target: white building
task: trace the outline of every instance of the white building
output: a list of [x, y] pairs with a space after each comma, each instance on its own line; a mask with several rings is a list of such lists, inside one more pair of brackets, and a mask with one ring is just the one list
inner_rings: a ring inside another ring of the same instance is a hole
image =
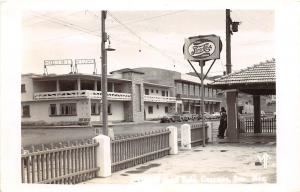
[[[154, 82], [149, 78], [149, 71], [140, 69], [135, 70], [126, 68], [117, 71], [113, 71], [108, 77], [108, 121], [113, 122], [127, 121], [142, 122], [145, 120], [158, 119], [169, 113], [188, 111], [192, 113], [200, 113], [200, 97], [199, 80], [192, 76], [176, 72], [159, 69], [153, 69], [151, 70], [163, 72], [164, 73], [158, 73], [151, 79], [164, 79], [164, 81]], [[22, 83], [21, 87], [22, 97], [22, 125], [76, 125], [81, 124], [96, 125], [101, 123], [101, 75], [81, 74], [76, 74], [50, 75], [22, 74]], [[221, 100], [216, 97], [216, 91], [206, 86], [205, 95], [206, 111], [210, 112], [219, 111]], [[167, 72], [174, 75], [170, 76], [163, 75]]]

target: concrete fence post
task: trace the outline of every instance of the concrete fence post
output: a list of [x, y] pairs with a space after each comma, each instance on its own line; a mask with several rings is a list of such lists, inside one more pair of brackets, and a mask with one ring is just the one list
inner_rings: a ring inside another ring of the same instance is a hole
[[175, 155], [173, 154], [178, 154], [178, 143], [177, 139], [178, 141], [177, 136], [177, 127], [173, 126], [170, 126], [166, 128], [170, 131], [172, 132], [169, 135], [169, 145], [171, 149], [170, 152], [170, 154]]
[[181, 148], [184, 149], [191, 149], [191, 126], [188, 124], [183, 124], [181, 127]]
[[114, 140], [114, 133], [113, 128], [108, 128], [108, 136], [112, 139], [110, 140]]
[[110, 137], [103, 135], [99, 135], [93, 138], [93, 140], [99, 143], [99, 145], [96, 150], [96, 154], [97, 162], [96, 161], [97, 167], [100, 167], [100, 169], [97, 173], [97, 177], [106, 177], [111, 176], [111, 156], [110, 141]]
[[208, 142], [213, 142], [213, 129], [212, 131], [213, 127], [212, 124], [214, 123], [210, 122], [207, 122], [208, 128], [207, 127], [207, 132]]

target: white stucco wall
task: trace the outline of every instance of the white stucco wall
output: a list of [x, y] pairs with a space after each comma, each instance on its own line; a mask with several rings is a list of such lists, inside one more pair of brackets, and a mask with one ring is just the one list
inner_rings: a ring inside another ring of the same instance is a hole
[[[110, 115], [108, 115], [108, 121], [123, 121], [125, 120], [124, 115], [124, 105], [122, 101], [109, 101], [109, 104], [111, 104], [111, 110], [112, 114]], [[91, 117], [91, 121], [101, 121], [102, 119], [102, 113], [100, 118], [100, 114], [98, 115], [92, 115]]]
[[[165, 107], [170, 105], [163, 103], [145, 103], [145, 109], [146, 115], [146, 119], [151, 119], [164, 117], [162, 116], [166, 115], [165, 111]], [[153, 114], [149, 114], [148, 111], [148, 106], [153, 106]], [[158, 104], [159, 108], [157, 110], [157, 106]]]
[[[168, 92], [168, 96], [170, 96], [170, 90], [166, 88], [161, 88], [153, 86], [144, 85], [144, 90], [147, 89], [149, 89], [149, 95], [163, 96], [162, 95], [162, 91], [165, 91], [165, 97], [166, 95], [167, 90]], [[151, 93], [151, 88], [153, 91], [153, 93]], [[158, 90], [158, 93], [155, 91]]]
[[[33, 84], [31, 76], [22, 76], [21, 80], [21, 84], [26, 84], [25, 85], [25, 89], [26, 91], [22, 93], [21, 94], [21, 101], [32, 101], [33, 99]], [[21, 90], [21, 85], [20, 86], [20, 92]]]
[[108, 115], [108, 121], [123, 121], [124, 119], [124, 106], [122, 101], [112, 101], [108, 102], [111, 104], [111, 111], [112, 115]]
[[[64, 100], [50, 101], [30, 102], [26, 102], [21, 104], [24, 105], [30, 105], [30, 117], [22, 117], [22, 122], [43, 121], [48, 122], [46, 123], [51, 123], [63, 121], [78, 121], [79, 118], [85, 117], [89, 117], [89, 111], [88, 100], [84, 99], [85, 100]], [[57, 110], [59, 110], [59, 104], [61, 104], [62, 103], [76, 103], [77, 112], [77, 116], [49, 116], [50, 104], [57, 104]]]

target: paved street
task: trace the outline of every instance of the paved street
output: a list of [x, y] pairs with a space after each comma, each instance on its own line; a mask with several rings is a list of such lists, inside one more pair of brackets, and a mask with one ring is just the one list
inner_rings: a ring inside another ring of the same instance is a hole
[[[73, 128], [59, 127], [57, 128], [45, 128], [41, 129], [37, 128], [22, 128], [22, 146], [23, 146], [52, 143], [71, 140], [91, 138], [95, 136], [95, 128], [87, 128], [75, 127]], [[121, 123], [112, 125], [115, 135], [133, 134], [146, 132], [149, 131], [156, 130], [168, 127], [168, 126], [173, 125], [179, 127], [184, 123], [160, 123], [157, 121], [151, 121], [140, 124], [128, 123]]]
[[[112, 176], [107, 178], [97, 178], [84, 183], [93, 184], [130, 184], [134, 183], [161, 184], [169, 183], [167, 184], [177, 183], [181, 184], [204, 183], [276, 183], [276, 145], [274, 141], [266, 144], [254, 144], [258, 142], [253, 141], [253, 144], [246, 143], [236, 144], [225, 144], [207, 145], [205, 148], [201, 147], [194, 148], [191, 150], [181, 151], [176, 155], [170, 155], [160, 159], [156, 160], [121, 171], [112, 174]], [[263, 159], [263, 157], [268, 158], [265, 165], [259, 163], [259, 158]]]

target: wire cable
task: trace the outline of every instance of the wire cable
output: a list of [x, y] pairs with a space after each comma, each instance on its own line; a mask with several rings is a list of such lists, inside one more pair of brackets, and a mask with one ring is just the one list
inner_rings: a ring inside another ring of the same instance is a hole
[[147, 45], [158, 52], [162, 55], [170, 59], [171, 59], [172, 62], [176, 61], [180, 63], [182, 62], [178, 61], [172, 57], [167, 54], [166, 54], [162, 51], [144, 39], [130, 28], [109, 12], [108, 13], [112, 18], [126, 29], [133, 35], [137, 37], [139, 40]]

